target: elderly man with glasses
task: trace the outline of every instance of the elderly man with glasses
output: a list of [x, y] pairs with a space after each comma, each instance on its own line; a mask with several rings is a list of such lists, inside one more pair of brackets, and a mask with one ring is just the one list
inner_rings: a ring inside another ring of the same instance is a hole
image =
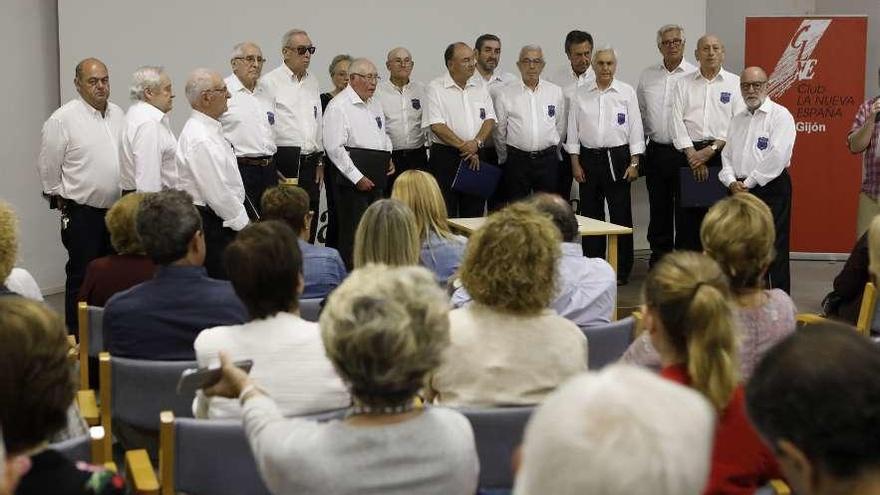
[[[257, 85], [256, 94], [274, 102], [274, 132], [277, 149], [275, 159], [278, 172], [285, 178], [297, 178], [299, 186], [307, 190], [310, 197], [310, 207], [314, 212], [319, 210], [320, 185], [323, 181], [322, 105], [320, 99], [319, 84], [316, 76], [308, 71], [312, 56], [316, 49], [307, 33], [300, 29], [291, 29], [282, 37], [282, 64], [261, 78]], [[316, 232], [317, 219], [315, 215], [311, 231]]]
[[277, 150], [273, 133], [273, 125], [275, 121], [275, 111], [272, 101], [258, 97], [254, 93], [258, 81], [265, 61], [259, 46], [251, 42], [243, 42], [234, 46], [230, 62], [234, 73], [225, 78], [225, 82], [230, 91], [231, 97], [228, 103], [228, 109], [220, 118], [224, 136], [232, 146], [246, 193], [246, 208], [252, 219], [257, 219], [261, 216], [260, 203], [263, 192], [278, 183], [277, 173], [274, 156]]

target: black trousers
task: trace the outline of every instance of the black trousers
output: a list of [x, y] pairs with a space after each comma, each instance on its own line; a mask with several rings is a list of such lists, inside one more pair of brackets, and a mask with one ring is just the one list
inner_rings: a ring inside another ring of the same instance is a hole
[[385, 197], [390, 197], [391, 193], [393, 189], [393, 185], [398, 176], [405, 171], [413, 169], [427, 171], [428, 167], [427, 149], [424, 147], [414, 149], [400, 150], [392, 150], [392, 159], [394, 163], [395, 171], [388, 179], [388, 185], [385, 191]]
[[95, 259], [114, 253], [105, 223], [106, 209], [102, 209], [67, 201], [62, 212], [62, 219], [61, 240], [68, 253], [68, 260], [65, 266], [66, 277], [65, 292], [65, 315], [68, 331], [72, 334], [76, 333], [77, 327], [77, 311], [78, 293], [84, 279], [88, 263]]
[[[700, 238], [700, 228], [708, 208], [691, 207], [685, 208], [680, 206], [680, 189], [676, 188], [674, 193], [675, 211], [675, 248], [679, 249], [699, 251], [703, 250]], [[709, 180], [716, 180], [721, 167], [721, 158], [720, 153], [716, 153], [706, 164], [709, 169]], [[685, 153], [679, 153], [679, 166], [690, 168]], [[699, 150], [711, 145], [712, 141], [694, 142], [694, 149]]]
[[504, 165], [500, 189], [504, 190], [504, 196], [508, 202], [514, 202], [528, 196], [534, 192], [541, 192], [556, 193], [559, 169], [555, 146], [538, 152], [529, 153], [510, 146], [507, 149], [507, 160]]
[[374, 188], [369, 191], [360, 191], [346, 178], [340, 174], [335, 183], [337, 198], [338, 228], [338, 250], [349, 272], [353, 269], [353, 249], [355, 233], [362, 216], [368, 207], [374, 202], [384, 197], [384, 189]]
[[429, 169], [436, 179], [443, 195], [450, 218], [480, 217], [484, 214], [486, 201], [479, 197], [459, 193], [452, 190], [452, 184], [457, 172], [460, 161], [459, 151], [455, 148], [437, 143], [431, 146]]
[[228, 244], [235, 238], [236, 232], [229, 228], [223, 226], [223, 220], [212, 210], [205, 206], [196, 206], [202, 218], [202, 224], [206, 247], [205, 267], [209, 276], [213, 278], [226, 280], [228, 278], [223, 261], [223, 255]]
[[[261, 203], [261, 199], [264, 191], [278, 184], [277, 170], [273, 159], [266, 165], [262, 165], [247, 164], [239, 159], [238, 167], [245, 190], [246, 197], [245, 206], [252, 220], [256, 220], [262, 216]], [[259, 217], [255, 218], [252, 214], [254, 209]]]
[[767, 272], [767, 283], [770, 288], [779, 288], [790, 294], [790, 234], [791, 200], [792, 192], [790, 176], [786, 168], [778, 177], [765, 185], [752, 188], [750, 192], [767, 204], [773, 214], [776, 237], [775, 246], [776, 255]]
[[676, 201], [679, 189], [680, 152], [672, 145], [657, 143], [652, 141], [648, 144], [645, 159], [645, 163], [642, 168], [646, 177], [646, 184], [648, 193], [650, 217], [647, 238], [651, 248], [650, 265], [654, 264], [675, 247], [675, 225]]
[[571, 201], [571, 194], [573, 177], [571, 167], [571, 161], [570, 156], [563, 148], [562, 153], [562, 160], [558, 161], [557, 174], [557, 182], [555, 188], [555, 192], [567, 201]]
[[309, 242], [314, 242], [316, 236], [320, 202], [320, 186], [315, 182], [317, 167], [323, 153], [313, 153], [309, 155], [302, 155], [300, 147], [283, 147], [279, 146], [275, 155], [276, 169], [286, 178], [297, 178], [299, 186], [308, 192], [310, 200], [310, 208], [314, 213], [310, 227], [310, 235]]
[[[624, 178], [624, 174], [629, 165], [630, 157], [629, 147], [625, 145], [613, 148], [597, 149], [581, 148], [580, 161], [587, 179], [579, 185], [581, 215], [605, 221], [605, 202], [607, 201], [611, 223], [632, 228], [632, 216], [630, 183]], [[628, 280], [633, 264], [633, 235], [618, 235], [618, 280]], [[583, 238], [585, 255], [589, 257], [606, 257], [606, 236], [588, 236]], [[612, 166], [615, 172], [612, 176]]]

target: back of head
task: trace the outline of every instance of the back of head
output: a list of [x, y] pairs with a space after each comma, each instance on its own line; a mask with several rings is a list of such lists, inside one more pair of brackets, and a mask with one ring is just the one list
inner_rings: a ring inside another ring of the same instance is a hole
[[172, 190], [165, 190], [150, 195], [142, 200], [137, 212], [137, 232], [145, 252], [156, 264], [167, 265], [184, 258], [187, 254], [189, 244], [196, 232], [202, 229], [201, 217], [192, 202], [192, 197], [184, 191]]
[[462, 283], [474, 300], [503, 312], [525, 315], [536, 315], [549, 306], [555, 291], [556, 264], [560, 255], [560, 233], [548, 218], [529, 205], [518, 203], [509, 206], [489, 216], [484, 225], [472, 235], [466, 247], [460, 271]]
[[855, 328], [831, 321], [808, 326], [791, 335], [768, 352], [757, 366], [747, 386], [746, 398], [749, 415], [758, 430], [779, 457], [778, 441], [785, 440], [792, 443], [813, 463], [813, 467], [840, 479], [855, 478], [864, 472], [880, 470], [880, 350], [875, 343], [857, 334]]
[[561, 233], [563, 242], [578, 242], [580, 236], [578, 223], [574, 212], [570, 204], [558, 195], [546, 193], [536, 193], [527, 200], [528, 204], [532, 205], [535, 209], [549, 217], [560, 232]]
[[248, 309], [251, 318], [260, 319], [296, 309], [298, 301], [298, 293], [303, 262], [297, 239], [290, 227], [281, 222], [271, 220], [250, 225], [237, 234], [236, 238], [227, 247], [224, 253], [224, 263], [226, 271], [236, 293]]
[[704, 394], [717, 410], [724, 410], [738, 382], [733, 314], [730, 305], [730, 293], [727, 280], [717, 263], [707, 256], [695, 252], [680, 251], [666, 255], [649, 272], [644, 284], [643, 295], [647, 309], [657, 315], [662, 323], [667, 343], [674, 351], [686, 361], [689, 376], [695, 389]]
[[393, 267], [371, 264], [353, 271], [338, 288], [331, 293], [320, 319], [320, 326], [327, 355], [344, 381], [348, 383], [355, 398], [370, 406], [399, 405], [409, 400], [421, 389], [425, 376], [440, 364], [442, 353], [449, 343], [448, 299], [436, 283], [432, 273], [421, 267]]
[[702, 493], [707, 478], [714, 428], [714, 415], [708, 403], [698, 393], [635, 367], [616, 365], [597, 373], [582, 374], [570, 380], [549, 396], [532, 416], [524, 436], [522, 464], [516, 482], [516, 492], [525, 495], [622, 495], [696, 495]]
[[2, 285], [13, 269], [16, 260], [18, 247], [17, 232], [17, 218], [11, 206], [7, 202], [0, 201], [0, 285]]
[[148, 194], [135, 192], [123, 196], [110, 208], [105, 217], [105, 222], [109, 232], [114, 250], [119, 254], [145, 254], [137, 232], [137, 212], [142, 201]]
[[267, 220], [279, 220], [291, 227], [297, 236], [305, 229], [305, 217], [309, 211], [309, 197], [307, 192], [298, 186], [290, 185], [279, 185], [267, 189], [262, 196], [261, 201], [262, 219]]
[[380, 263], [392, 266], [416, 265], [419, 261], [420, 245], [415, 218], [409, 207], [399, 201], [392, 199], [382, 199], [369, 206], [361, 219], [355, 234], [353, 253], [354, 268], [358, 268], [370, 263]]
[[452, 237], [448, 224], [448, 215], [447, 208], [438, 184], [434, 176], [427, 172], [413, 169], [405, 171], [395, 180], [391, 197], [407, 205], [413, 212], [418, 230], [420, 240], [425, 241], [431, 232], [442, 237]]
[[751, 194], [735, 194], [718, 202], [708, 211], [702, 223], [700, 233], [701, 241], [706, 253], [718, 262], [729, 278], [731, 287], [734, 292], [760, 287], [764, 273], [774, 257], [775, 228], [771, 211], [763, 201]]
[[67, 333], [60, 318], [43, 304], [16, 297], [0, 298], [0, 422], [3, 426], [6, 450], [11, 454], [17, 454], [37, 446], [67, 425], [67, 410], [74, 397], [74, 387], [73, 378], [67, 360]]

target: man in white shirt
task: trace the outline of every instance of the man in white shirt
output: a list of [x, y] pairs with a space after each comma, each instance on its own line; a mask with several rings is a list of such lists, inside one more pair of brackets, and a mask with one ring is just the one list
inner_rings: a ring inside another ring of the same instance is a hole
[[461, 162], [474, 169], [478, 169], [481, 158], [486, 158], [482, 153], [483, 144], [490, 137], [495, 121], [494, 106], [488, 91], [484, 86], [474, 81], [474, 51], [463, 42], [455, 42], [446, 47], [444, 57], [448, 73], [430, 82], [426, 91], [427, 107], [423, 115], [422, 127], [429, 127], [432, 133], [429, 168], [437, 180], [446, 203], [449, 217], [478, 217], [483, 215], [485, 210], [485, 200], [479, 197], [452, 191], [452, 185]]
[[503, 165], [500, 188], [504, 199], [511, 202], [521, 199], [537, 191], [556, 193], [558, 169], [557, 149], [567, 124], [562, 114], [564, 105], [562, 88], [540, 77], [545, 65], [542, 48], [538, 46], [528, 45], [521, 49], [517, 65], [523, 79], [506, 85], [497, 91], [494, 99], [497, 119], [494, 134], [499, 163]]
[[[379, 101], [373, 98], [380, 77], [375, 65], [367, 59], [360, 58], [352, 61], [349, 70], [349, 85], [328, 103], [324, 123], [323, 138], [329, 158], [337, 168], [336, 180], [339, 229], [339, 251], [348, 268], [352, 268], [352, 257], [355, 231], [364, 212], [370, 204], [383, 197], [387, 178], [382, 175], [390, 175], [395, 171], [391, 159], [392, 143], [385, 129], [385, 117]], [[380, 171], [375, 168], [377, 160], [381, 160]]]
[[258, 219], [261, 215], [260, 204], [263, 191], [278, 184], [277, 170], [274, 156], [277, 150], [273, 132], [275, 113], [271, 101], [257, 96], [254, 93], [265, 59], [259, 46], [251, 42], [238, 43], [233, 49], [230, 61], [233, 73], [224, 79], [231, 96], [228, 102], [228, 109], [220, 118], [224, 136], [232, 146], [246, 194], [246, 208], [252, 219]]
[[[714, 181], [721, 167], [721, 151], [725, 145], [730, 119], [745, 108], [742, 102], [739, 86], [739, 77], [722, 69], [725, 53], [724, 45], [716, 35], [706, 34], [698, 40], [695, 55], [700, 69], [677, 80], [673, 95], [669, 126], [673, 144], [679, 152], [679, 167], [689, 167], [698, 182]], [[682, 207], [680, 199], [681, 190], [680, 185], [675, 190], [675, 248], [702, 251], [699, 229], [708, 207]]]
[[219, 118], [227, 109], [227, 101], [230, 97], [227, 86], [219, 73], [208, 69], [196, 69], [190, 75], [186, 84], [186, 95], [193, 110], [179, 137], [177, 155], [180, 177], [180, 188], [190, 194], [201, 215], [207, 252], [204, 265], [210, 277], [226, 279], [226, 272], [223, 265], [223, 252], [237, 231], [242, 230], [250, 221], [244, 206], [245, 191], [233, 151], [223, 135]]
[[786, 108], [772, 101], [767, 95], [767, 75], [761, 67], [748, 67], [741, 73], [740, 84], [746, 109], [733, 117], [730, 124], [727, 144], [722, 153], [722, 169], [717, 178], [733, 193], [752, 193], [767, 204], [774, 216], [776, 256], [767, 273], [770, 287], [790, 292], [789, 243], [791, 204], [791, 180], [788, 171], [797, 133], [793, 116]]
[[[582, 215], [605, 221], [605, 203], [607, 199], [610, 222], [632, 228], [630, 182], [638, 178], [639, 157], [645, 152], [645, 142], [640, 111], [635, 91], [630, 85], [616, 79], [617, 55], [612, 47], [602, 47], [594, 53], [593, 62], [596, 72], [596, 82], [577, 89], [570, 103], [566, 147], [571, 159], [572, 176], [580, 185], [580, 207]], [[627, 284], [633, 262], [633, 245], [632, 234], [619, 237], [618, 284]], [[584, 239], [585, 254], [590, 257], [602, 257], [605, 253], [605, 237], [591, 236]]]
[[175, 189], [178, 184], [178, 173], [175, 155], [176, 149], [176, 138], [171, 130], [168, 114], [172, 109], [174, 94], [170, 78], [163, 68], [158, 66], [142, 66], [136, 70], [132, 77], [131, 96], [135, 103], [131, 106], [126, 114], [125, 126], [121, 141], [120, 168], [120, 184], [123, 194], [134, 191], [143, 192], [157, 192], [163, 189]]
[[402, 172], [412, 169], [427, 170], [426, 130], [421, 126], [423, 107], [425, 100], [425, 84], [410, 79], [414, 64], [411, 53], [405, 48], [397, 47], [388, 52], [386, 64], [390, 77], [388, 81], [380, 81], [375, 95], [383, 110], [386, 121], [386, 129], [393, 147], [392, 156], [395, 168], [395, 172], [390, 178], [385, 192], [386, 196], [390, 196], [394, 181]]
[[50, 201], [50, 207], [61, 210], [61, 239], [68, 252], [68, 261], [66, 265], [65, 315], [68, 328], [73, 332], [76, 328], [76, 298], [89, 261], [112, 253], [109, 235], [104, 220], [107, 211], [119, 197], [119, 142], [124, 124], [124, 113], [120, 107], [108, 101], [110, 93], [109, 75], [106, 66], [98, 59], [88, 58], [76, 65], [74, 83], [80, 97], [68, 102], [53, 113], [44, 124], [38, 166], [44, 194]]
[[673, 145], [671, 130], [669, 126], [673, 92], [677, 81], [697, 68], [684, 59], [685, 37], [683, 27], [673, 24], [661, 26], [657, 33], [657, 45], [663, 60], [644, 69], [639, 80], [637, 91], [646, 136], [649, 138], [644, 161], [641, 165], [640, 174], [645, 175], [649, 199], [650, 219], [647, 235], [651, 248], [650, 266], [674, 248], [674, 198], [679, 186], [679, 153]]
[[[256, 94], [273, 102], [275, 110], [275, 142], [277, 149], [275, 158], [277, 170], [286, 178], [297, 178], [299, 186], [308, 191], [313, 212], [319, 210], [320, 186], [323, 181], [322, 105], [320, 100], [318, 80], [308, 69], [316, 48], [306, 32], [300, 29], [290, 29], [282, 38], [282, 51], [283, 63], [260, 79], [257, 86]], [[314, 215], [311, 232], [316, 232], [318, 214]]]

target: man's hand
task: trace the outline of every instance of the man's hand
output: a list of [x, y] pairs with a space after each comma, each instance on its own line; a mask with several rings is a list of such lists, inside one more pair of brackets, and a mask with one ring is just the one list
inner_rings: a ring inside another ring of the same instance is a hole
[[869, 108], [869, 119], [865, 119], [873, 122], [879, 112], [880, 114], [880, 98], [876, 98], [872, 104]]
[[468, 162], [468, 165], [471, 170], [478, 171], [480, 168], [480, 160], [478, 154], [472, 154], [463, 158]]
[[698, 151], [692, 150], [692, 152], [688, 154], [688, 162], [691, 168], [695, 169], [700, 166], [704, 166], [712, 157], [714, 153], [711, 148], [707, 147], [702, 149]]
[[324, 181], [325, 166], [320, 161], [316, 167], [315, 183], [320, 186]]
[[692, 168], [694, 178], [698, 182], [705, 182], [708, 177], [708, 167], [704, 165], [700, 165], [695, 168]]
[[356, 188], [360, 191], [369, 191], [375, 187], [375, 184], [368, 178], [364, 175], [356, 184]]
[[237, 367], [229, 356], [225, 351], [220, 351], [219, 355], [222, 371], [222, 375], [220, 381], [213, 385], [204, 389], [205, 396], [216, 396], [230, 398], [238, 398], [244, 388], [249, 384], [250, 380], [249, 375], [244, 371]]
[[390, 175], [394, 174], [395, 170], [395, 166], [393, 160], [394, 159], [389, 159], [389, 162], [386, 171], [386, 175], [390, 176]]
[[749, 190], [742, 181], [733, 181], [729, 187], [729, 191], [733, 194], [741, 193], [745, 193], [749, 192]]
[[577, 155], [571, 155], [571, 161], [572, 175], [577, 183], [581, 183], [585, 182], [586, 177], [583, 169], [579, 162], [579, 159]]
[[477, 154], [479, 149], [478, 144], [476, 140], [467, 140], [458, 148], [463, 159], [470, 155]]
[[634, 181], [639, 178], [638, 170], [636, 165], [631, 165], [625, 171], [624, 177], [629, 183]]

